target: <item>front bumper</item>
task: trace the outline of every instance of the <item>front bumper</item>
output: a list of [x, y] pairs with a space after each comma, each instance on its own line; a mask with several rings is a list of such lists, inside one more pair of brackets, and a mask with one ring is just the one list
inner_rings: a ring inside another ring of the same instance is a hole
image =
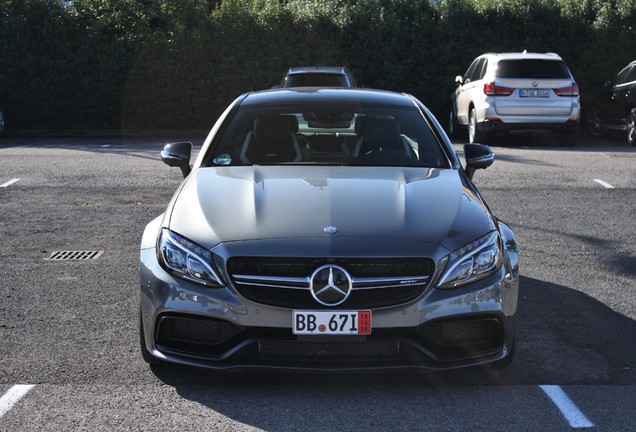
[[155, 250], [151, 248], [141, 250], [141, 310], [146, 349], [154, 356], [165, 361], [217, 369], [248, 368], [296, 369], [305, 370], [357, 370], [401, 368], [450, 369], [493, 362], [507, 357], [511, 351], [516, 330], [516, 313], [518, 290], [518, 275], [506, 262], [496, 274], [470, 285], [450, 290], [429, 288], [415, 300], [402, 305], [372, 310], [372, 333], [368, 336], [296, 336], [291, 333], [292, 309], [257, 304], [240, 296], [232, 287], [208, 288], [176, 278], [162, 269], [156, 259]]

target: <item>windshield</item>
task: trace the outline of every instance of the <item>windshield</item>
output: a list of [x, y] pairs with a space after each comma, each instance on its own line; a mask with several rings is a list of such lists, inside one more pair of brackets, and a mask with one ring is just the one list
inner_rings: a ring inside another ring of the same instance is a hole
[[448, 168], [449, 164], [434, 133], [417, 108], [342, 106], [314, 104], [310, 106], [243, 107], [230, 119], [216, 143], [207, 165], [251, 165], [306, 164], [426, 167]]
[[570, 76], [567, 68], [562, 61], [554, 60], [525, 59], [523, 60], [505, 60], [499, 61], [496, 73], [496, 77], [501, 78], [533, 78], [538, 79], [542, 78], [561, 79], [568, 79]]

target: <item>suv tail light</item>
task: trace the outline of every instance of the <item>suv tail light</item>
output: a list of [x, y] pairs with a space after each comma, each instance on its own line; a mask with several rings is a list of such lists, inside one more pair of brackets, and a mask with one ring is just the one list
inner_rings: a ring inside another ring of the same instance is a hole
[[484, 93], [489, 96], [508, 96], [512, 94], [515, 90], [514, 88], [510, 88], [506, 87], [498, 86], [493, 82], [484, 84]]
[[570, 97], [575, 96], [579, 96], [579, 88], [577, 84], [575, 83], [574, 82], [572, 86], [554, 89], [554, 92], [559, 96], [564, 96]]

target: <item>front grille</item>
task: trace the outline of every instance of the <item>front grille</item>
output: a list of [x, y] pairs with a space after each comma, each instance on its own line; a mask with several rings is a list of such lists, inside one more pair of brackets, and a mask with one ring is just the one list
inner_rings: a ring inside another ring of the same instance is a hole
[[367, 309], [393, 306], [406, 303], [419, 297], [427, 287], [434, 272], [434, 262], [427, 258], [299, 258], [273, 257], [234, 257], [228, 261], [228, 270], [234, 286], [241, 295], [250, 300], [261, 304], [292, 309], [303, 308], [321, 309], [332, 307], [322, 305], [313, 298], [310, 289], [311, 274], [322, 265], [332, 264], [345, 269], [352, 278], [352, 290], [347, 300], [337, 306], [341, 309]]
[[[319, 304], [307, 290], [272, 288], [257, 286], [240, 286], [239, 292], [251, 301], [272, 306], [293, 309], [326, 309], [330, 307]], [[339, 309], [367, 309], [394, 306], [408, 302], [415, 299], [424, 291], [425, 285], [388, 289], [375, 289], [354, 291], [346, 301], [338, 306]]]
[[278, 257], [235, 257], [230, 259], [228, 266], [229, 273], [292, 277], [308, 277], [316, 268], [326, 264], [332, 264], [339, 265], [347, 269], [352, 276], [357, 277], [372, 276], [376, 277], [401, 275], [410, 276], [421, 274], [430, 274], [433, 270], [434, 265], [431, 259], [425, 258], [300, 258]]

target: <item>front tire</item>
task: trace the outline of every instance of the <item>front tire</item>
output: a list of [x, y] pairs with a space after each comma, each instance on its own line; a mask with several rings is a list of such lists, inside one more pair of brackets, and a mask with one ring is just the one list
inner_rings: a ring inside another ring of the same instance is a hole
[[449, 116], [448, 133], [449, 137], [454, 137], [457, 132], [457, 123], [455, 114], [453, 110], [451, 110]]
[[448, 135], [450, 138], [461, 139], [465, 139], [466, 128], [460, 124], [457, 116], [455, 111], [452, 109], [449, 114]]
[[636, 145], [636, 108], [633, 108], [629, 114], [627, 120], [626, 126], [627, 134], [627, 141], [630, 146]]
[[486, 144], [488, 139], [488, 134], [484, 132], [478, 130], [477, 119], [475, 108], [474, 107], [470, 109], [469, 118], [468, 132], [469, 136], [469, 143], [473, 144], [474, 143]]
[[587, 130], [590, 135], [594, 137], [600, 137], [604, 136], [603, 121], [600, 109], [594, 107], [587, 111], [586, 122]]

